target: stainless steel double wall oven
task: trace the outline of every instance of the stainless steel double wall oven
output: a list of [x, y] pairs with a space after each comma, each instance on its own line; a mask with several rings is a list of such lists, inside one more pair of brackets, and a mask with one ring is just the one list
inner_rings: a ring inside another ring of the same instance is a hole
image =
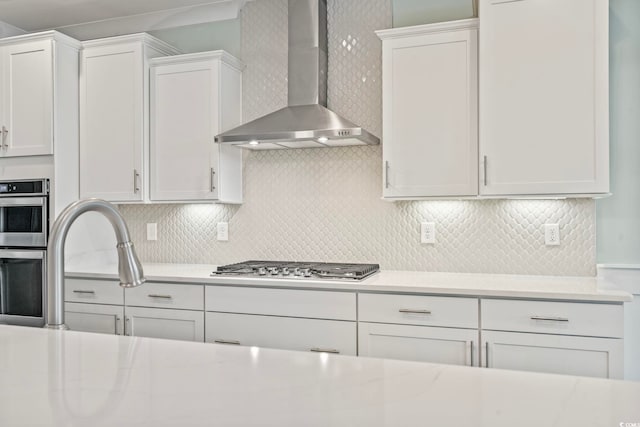
[[49, 181], [45, 179], [31, 180], [0, 181], [0, 323], [36, 326], [44, 325], [44, 290], [46, 282], [46, 252], [49, 224]]

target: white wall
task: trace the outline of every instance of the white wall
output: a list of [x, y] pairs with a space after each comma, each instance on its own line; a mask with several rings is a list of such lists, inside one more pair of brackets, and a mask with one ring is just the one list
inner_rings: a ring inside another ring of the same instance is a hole
[[632, 264], [640, 264], [640, 0], [610, 0], [610, 139], [611, 161], [611, 197], [597, 201], [597, 258], [599, 263]]

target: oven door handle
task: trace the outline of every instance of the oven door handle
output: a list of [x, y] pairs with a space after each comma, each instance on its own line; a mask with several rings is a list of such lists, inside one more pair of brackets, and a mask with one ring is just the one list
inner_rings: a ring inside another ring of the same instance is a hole
[[10, 207], [33, 206], [46, 206], [46, 199], [43, 197], [4, 197], [0, 199], [0, 207]]
[[0, 249], [0, 259], [4, 258], [15, 259], [45, 259], [45, 250], [22, 250], [4, 249]]

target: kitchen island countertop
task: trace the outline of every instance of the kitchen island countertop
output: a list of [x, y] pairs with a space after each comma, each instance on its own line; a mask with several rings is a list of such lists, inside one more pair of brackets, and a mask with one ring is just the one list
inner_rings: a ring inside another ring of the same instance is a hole
[[[490, 297], [548, 299], [602, 302], [626, 302], [632, 300], [632, 296], [627, 292], [611, 289], [611, 285], [602, 279], [595, 277], [571, 277], [493, 274], [449, 273], [383, 270], [359, 282], [249, 277], [211, 277], [211, 273], [218, 266], [206, 264], [174, 264], [144, 263], [144, 269], [147, 279], [154, 282], [195, 283], [214, 285], [252, 286], [344, 290], [370, 292], [420, 293]], [[117, 265], [105, 265], [103, 266], [68, 266], [65, 273], [67, 277], [117, 279]]]
[[611, 380], [343, 356], [132, 337], [127, 337], [0, 325], [0, 426], [213, 426], [398, 426], [409, 425], [494, 427], [589, 426], [615, 427], [640, 424], [640, 383]]

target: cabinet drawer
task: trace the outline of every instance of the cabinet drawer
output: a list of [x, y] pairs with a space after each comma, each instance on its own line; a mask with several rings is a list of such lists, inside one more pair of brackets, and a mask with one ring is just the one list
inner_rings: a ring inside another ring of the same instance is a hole
[[427, 296], [376, 294], [360, 293], [358, 296], [359, 314], [359, 321], [371, 322], [452, 327], [471, 328], [478, 328], [478, 300], [474, 298]]
[[126, 306], [136, 306], [160, 308], [203, 310], [203, 285], [188, 285], [176, 284], [154, 283], [146, 283], [139, 287], [126, 289]]
[[356, 297], [354, 293], [321, 291], [280, 289], [246, 288], [215, 286], [208, 286], [205, 291], [206, 311], [299, 317], [310, 318], [345, 320], [356, 320]]
[[332, 353], [356, 355], [356, 322], [293, 318], [285, 317], [206, 312], [206, 341], [224, 344], [231, 344], [316, 352], [326, 351]]
[[118, 305], [124, 304], [124, 289], [119, 286], [119, 282], [115, 280], [101, 280], [87, 279], [67, 278], [65, 281], [65, 301], [70, 302], [107, 304]]
[[508, 331], [587, 336], [594, 336], [623, 338], [623, 306], [612, 304], [599, 304], [564, 302], [485, 299], [482, 303], [482, 329]]

